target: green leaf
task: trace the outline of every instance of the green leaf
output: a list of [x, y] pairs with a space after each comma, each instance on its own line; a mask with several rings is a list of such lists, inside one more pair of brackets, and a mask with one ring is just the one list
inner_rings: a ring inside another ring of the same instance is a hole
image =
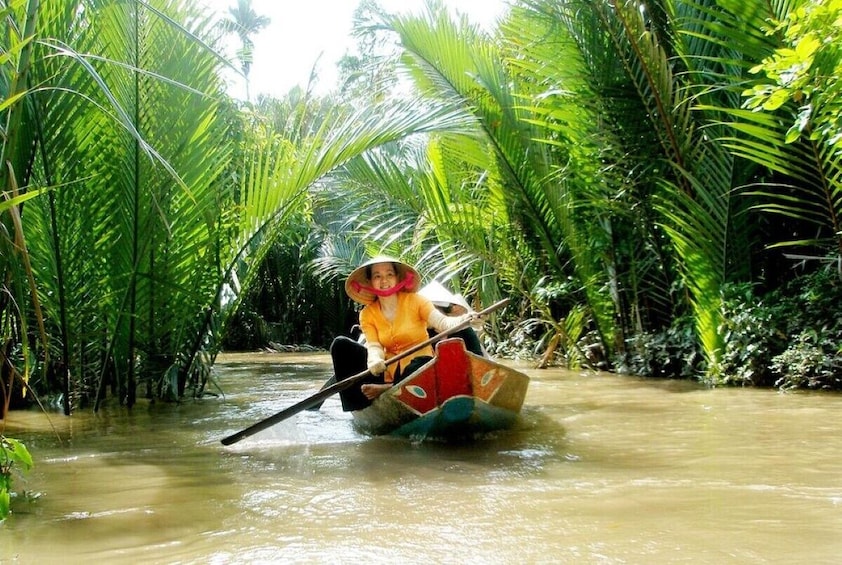
[[785, 138], [785, 143], [789, 144], [794, 142], [800, 138], [801, 134], [801, 129], [800, 124], [796, 123], [787, 130]]
[[[798, 60], [803, 63], [809, 59], [810, 60], [821, 45], [820, 41], [811, 35], [809, 35], [804, 37], [796, 43], [795, 54]], [[808, 69], [809, 65], [804, 66], [805, 71]]]
[[779, 108], [789, 100], [790, 96], [790, 92], [788, 89], [780, 88], [772, 91], [772, 92], [763, 104], [762, 106], [765, 111], [773, 111]]
[[2, 447], [8, 460], [18, 466], [20, 470], [25, 472], [30, 470], [33, 465], [33, 461], [31, 455], [28, 450], [22, 442], [13, 438], [3, 437], [0, 441]]

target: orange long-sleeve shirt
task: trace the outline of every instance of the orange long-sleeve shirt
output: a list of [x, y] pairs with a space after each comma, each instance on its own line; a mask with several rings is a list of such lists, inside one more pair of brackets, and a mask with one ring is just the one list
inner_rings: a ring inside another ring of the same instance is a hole
[[[398, 292], [398, 305], [394, 322], [387, 320], [383, 314], [378, 300], [366, 306], [360, 312], [360, 325], [368, 343], [379, 343], [385, 351], [385, 359], [387, 360], [428, 339], [427, 326], [429, 317], [434, 307], [430, 301], [416, 293]], [[430, 345], [398, 361], [402, 372], [413, 358], [424, 355], [433, 356], [433, 351]], [[391, 383], [394, 379], [395, 365], [388, 365], [384, 380]]]

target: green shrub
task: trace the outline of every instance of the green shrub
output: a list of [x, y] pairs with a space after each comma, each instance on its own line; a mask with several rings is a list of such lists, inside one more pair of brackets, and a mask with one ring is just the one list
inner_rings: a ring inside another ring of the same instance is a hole
[[796, 277], [785, 286], [762, 297], [757, 297], [751, 285], [734, 285], [723, 290], [725, 348], [721, 364], [716, 370], [718, 383], [763, 386], [776, 386], [784, 389], [805, 388], [842, 389], [842, 281], [835, 269], [820, 269], [810, 273]]
[[771, 368], [781, 375], [774, 385], [786, 390], [800, 388], [815, 389], [827, 389], [838, 390], [842, 389], [842, 349], [839, 336], [832, 338], [825, 333], [821, 333], [814, 330], [805, 330], [797, 336], [792, 344], [782, 353], [773, 358]]
[[789, 286], [789, 300], [784, 325], [788, 340], [788, 347], [772, 359], [771, 368], [778, 376], [775, 385], [783, 389], [805, 388], [842, 390], [842, 279], [836, 269], [826, 268], [795, 280]]
[[727, 285], [723, 290], [723, 325], [719, 328], [724, 337], [725, 348], [718, 367], [711, 372], [715, 384], [770, 386], [774, 383], [776, 378], [770, 368], [773, 357], [786, 349], [787, 336], [782, 327], [788, 305], [771, 299], [767, 302], [761, 300], [755, 295], [753, 286], [748, 284]]
[[25, 472], [30, 470], [33, 464], [31, 456], [24, 444], [18, 440], [0, 435], [0, 521], [5, 520], [10, 513], [10, 507], [12, 491], [12, 477], [13, 471]]
[[704, 358], [701, 352], [692, 319], [687, 316], [675, 320], [670, 327], [661, 332], [649, 332], [636, 335], [627, 340], [625, 352], [614, 359], [615, 368], [619, 373], [658, 378], [697, 378], [704, 368]]
[[639, 334], [627, 340], [626, 352], [613, 361], [617, 372], [642, 376], [668, 378], [693, 378], [703, 374], [709, 385], [774, 386], [784, 389], [842, 389], [842, 280], [835, 269], [820, 269], [794, 278], [786, 286], [761, 296], [750, 283], [723, 286], [722, 297], [723, 323], [719, 329], [723, 336], [724, 349], [718, 366], [706, 368], [690, 318], [677, 318], [670, 327], [661, 332]]

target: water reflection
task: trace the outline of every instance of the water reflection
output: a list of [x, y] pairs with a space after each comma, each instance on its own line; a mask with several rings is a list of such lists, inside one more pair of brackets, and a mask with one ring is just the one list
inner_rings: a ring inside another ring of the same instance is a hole
[[44, 495], [32, 504], [18, 501], [0, 539], [0, 561], [18, 563], [69, 563], [102, 560], [109, 563], [303, 563], [307, 562], [508, 563], [748, 563], [835, 562], [842, 546], [837, 540], [842, 521], [842, 440], [836, 426], [840, 397], [747, 390], [708, 390], [690, 383], [527, 369], [533, 379], [522, 417], [514, 429], [455, 444], [366, 437], [357, 433], [335, 399], [329, 399], [320, 411], [307, 412], [226, 448], [218, 441], [315, 392], [330, 374], [326, 355], [273, 356], [258, 354], [226, 358], [215, 370], [225, 396], [173, 405], [140, 405], [131, 412], [109, 405], [100, 413], [50, 417], [64, 440], [60, 444], [41, 413], [15, 414], [5, 433], [26, 440], [38, 463], [24, 487]]

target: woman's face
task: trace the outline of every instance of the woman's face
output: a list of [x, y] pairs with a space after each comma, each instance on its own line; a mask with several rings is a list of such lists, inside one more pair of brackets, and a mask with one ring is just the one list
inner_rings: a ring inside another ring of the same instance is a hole
[[373, 288], [381, 290], [386, 290], [391, 288], [397, 284], [398, 278], [393, 263], [376, 263], [371, 268], [371, 284]]

